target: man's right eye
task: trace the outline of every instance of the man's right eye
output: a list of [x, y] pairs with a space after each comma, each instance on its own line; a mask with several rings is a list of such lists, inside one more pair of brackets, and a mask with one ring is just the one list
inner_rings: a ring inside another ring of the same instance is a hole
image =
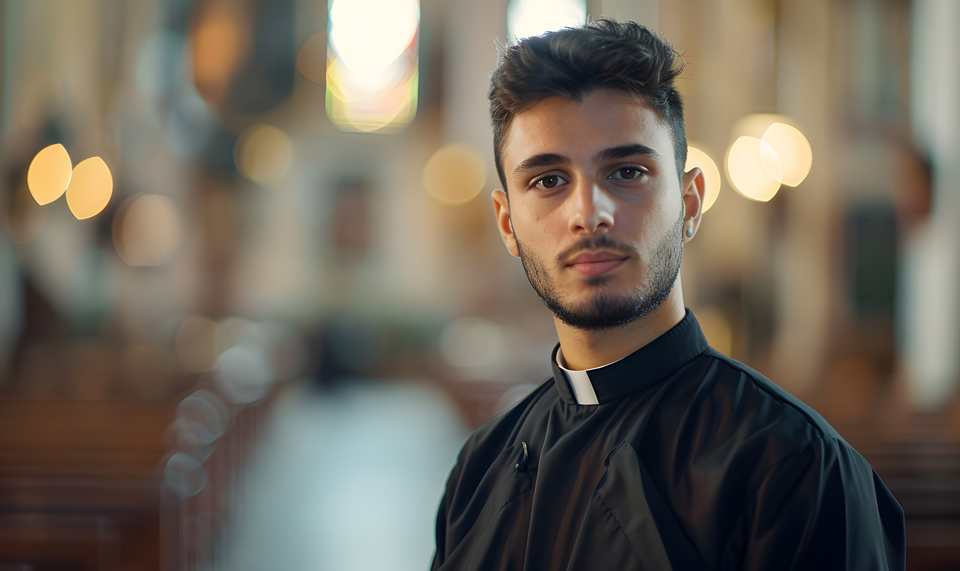
[[564, 178], [558, 175], [548, 175], [537, 180], [534, 186], [537, 188], [546, 189], [552, 189], [568, 182]]

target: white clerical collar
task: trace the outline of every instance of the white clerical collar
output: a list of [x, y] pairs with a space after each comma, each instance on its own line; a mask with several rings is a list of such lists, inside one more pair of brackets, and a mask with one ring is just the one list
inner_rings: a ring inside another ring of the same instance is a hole
[[589, 375], [589, 371], [595, 371], [611, 365], [617, 361], [602, 366], [584, 370], [574, 370], [568, 369], [562, 355], [562, 348], [557, 348], [556, 359], [557, 364], [563, 371], [567, 377], [573, 390], [577, 403], [583, 405], [598, 405], [599, 403], [594, 387]]

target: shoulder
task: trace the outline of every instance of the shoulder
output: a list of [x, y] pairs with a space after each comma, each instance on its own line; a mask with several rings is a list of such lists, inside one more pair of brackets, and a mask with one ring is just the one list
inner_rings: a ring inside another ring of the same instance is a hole
[[[702, 433], [708, 434], [705, 449], [722, 450], [745, 459], [755, 467], [755, 475], [766, 473], [779, 463], [812, 447], [843, 454], [860, 457], [819, 413], [750, 367], [710, 348], [689, 364], [697, 371], [698, 381], [690, 384], [693, 395], [689, 395], [689, 413], [684, 422], [692, 424], [685, 429], [689, 435], [695, 426]], [[711, 426], [709, 431], [701, 431], [705, 424]]]
[[767, 422], [787, 428], [793, 425], [806, 427], [802, 436], [797, 434], [799, 444], [803, 444], [817, 438], [826, 440], [839, 439], [839, 435], [833, 428], [819, 413], [760, 373], [746, 365], [710, 348], [700, 357], [715, 368], [717, 394], [725, 394], [740, 401], [741, 408], [749, 407], [755, 409], [756, 415], [748, 415], [760, 426]]

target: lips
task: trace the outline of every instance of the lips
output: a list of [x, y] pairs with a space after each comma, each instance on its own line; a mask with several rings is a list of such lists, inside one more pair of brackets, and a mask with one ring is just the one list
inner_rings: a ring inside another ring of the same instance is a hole
[[594, 276], [609, 272], [623, 264], [627, 258], [621, 254], [609, 252], [596, 252], [592, 253], [586, 252], [578, 255], [571, 259], [567, 267], [568, 267], [586, 276]]

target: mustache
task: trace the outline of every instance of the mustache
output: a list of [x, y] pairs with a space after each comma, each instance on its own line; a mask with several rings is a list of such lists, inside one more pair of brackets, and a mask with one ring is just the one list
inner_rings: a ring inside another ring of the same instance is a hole
[[556, 260], [557, 264], [563, 264], [564, 260], [583, 250], [595, 250], [602, 249], [615, 251], [628, 257], [635, 252], [635, 248], [618, 242], [605, 233], [600, 235], [581, 239], [577, 242], [557, 255]]

